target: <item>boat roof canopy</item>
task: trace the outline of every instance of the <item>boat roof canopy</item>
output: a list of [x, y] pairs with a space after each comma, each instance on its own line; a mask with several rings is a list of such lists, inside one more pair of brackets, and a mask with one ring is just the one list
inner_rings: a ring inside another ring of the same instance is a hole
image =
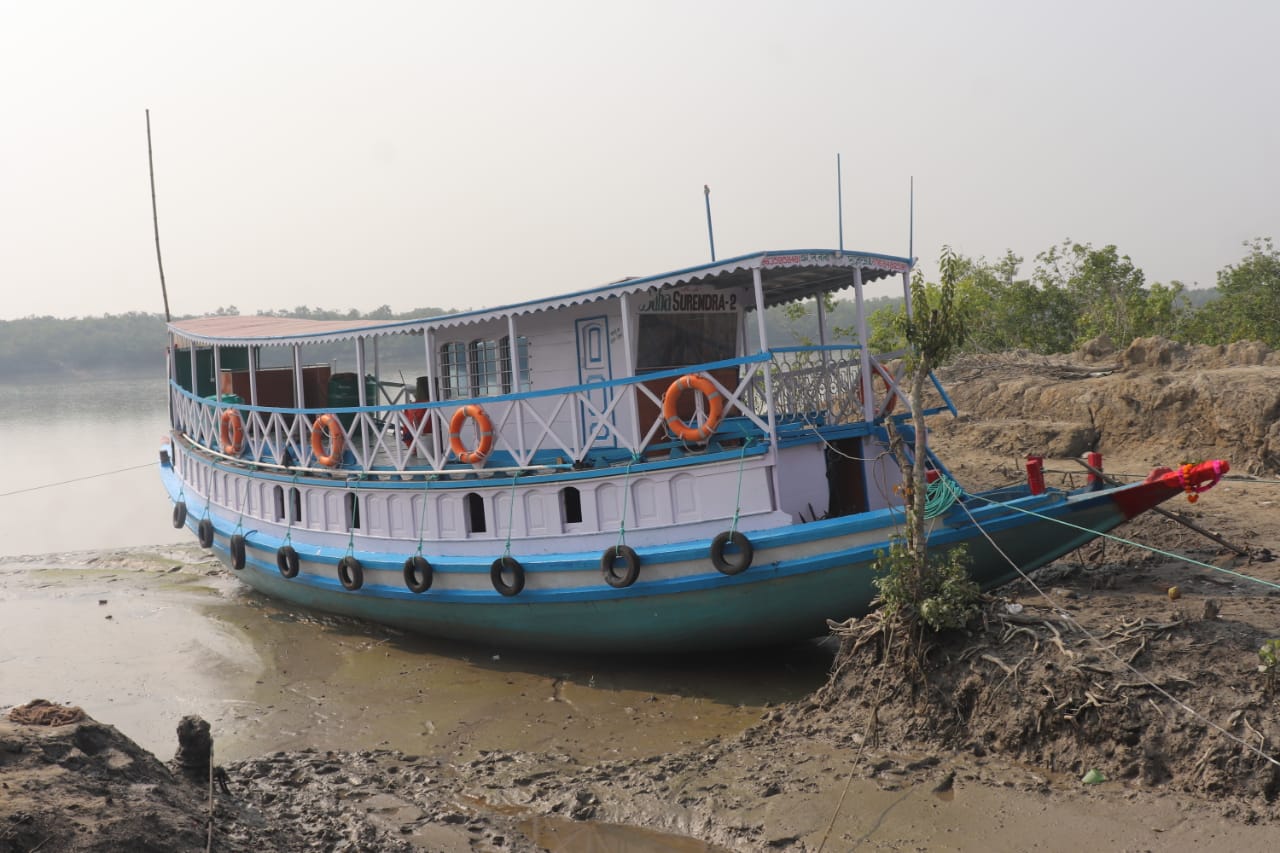
[[270, 346], [319, 343], [390, 334], [420, 334], [429, 329], [440, 329], [481, 323], [514, 315], [525, 315], [634, 294], [691, 285], [722, 290], [752, 290], [754, 271], [760, 268], [766, 308], [854, 286], [853, 269], [860, 269], [863, 283], [909, 272], [911, 265], [909, 259], [878, 254], [829, 250], [797, 250], [755, 253], [653, 276], [624, 279], [604, 286], [551, 298], [419, 319], [391, 321], [349, 320], [317, 320], [285, 317], [222, 315], [172, 321], [169, 327], [174, 336], [195, 344]]

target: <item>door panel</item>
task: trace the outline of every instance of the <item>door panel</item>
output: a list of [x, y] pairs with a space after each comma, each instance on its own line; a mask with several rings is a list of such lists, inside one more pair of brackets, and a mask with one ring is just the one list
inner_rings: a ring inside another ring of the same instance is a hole
[[[609, 382], [613, 377], [612, 372], [608, 320], [605, 316], [576, 320], [576, 327], [579, 384], [584, 385]], [[590, 390], [588, 397], [597, 411], [602, 411], [612, 402], [614, 391], [610, 386]], [[582, 434], [581, 438], [584, 443], [596, 427], [599, 419], [585, 404], [579, 404]], [[615, 424], [614, 414], [610, 413], [607, 425], [596, 438], [592, 446], [599, 447], [616, 447], [617, 443], [613, 428]]]

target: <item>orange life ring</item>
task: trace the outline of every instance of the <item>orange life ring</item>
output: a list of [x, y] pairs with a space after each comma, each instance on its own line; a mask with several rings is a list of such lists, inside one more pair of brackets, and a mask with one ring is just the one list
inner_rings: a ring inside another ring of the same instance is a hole
[[220, 440], [222, 453], [233, 456], [238, 456], [243, 448], [244, 440], [244, 428], [243, 421], [239, 413], [234, 409], [224, 409], [220, 417]]
[[[340, 463], [344, 447], [344, 440], [341, 425], [335, 415], [327, 413], [317, 418], [313, 425], [311, 433], [311, 447], [317, 462], [326, 467], [334, 467]], [[326, 436], [329, 442], [329, 451], [326, 455], [324, 445]]]
[[[450, 448], [461, 463], [479, 465], [485, 461], [493, 449], [494, 442], [492, 422], [481, 406], [477, 404], [467, 404], [457, 409], [451, 419], [449, 436]], [[461, 431], [468, 417], [474, 419], [480, 437], [476, 449], [468, 450], [462, 442]]]
[[[699, 443], [706, 442], [719, 426], [723, 417], [723, 398], [719, 391], [709, 378], [702, 374], [687, 374], [674, 381], [665, 392], [663, 399], [663, 416], [670, 434], [687, 442]], [[695, 428], [683, 421], [677, 412], [677, 401], [685, 389], [692, 389], [702, 393], [708, 400], [708, 414], [701, 428]]]
[[[884, 366], [875, 362], [872, 367], [872, 388], [874, 415], [877, 419], [891, 414], [895, 408], [900, 395], [896, 390], [892, 375]], [[876, 405], [876, 391], [874, 381], [878, 377], [885, 385], [885, 397], [880, 404]], [[861, 405], [863, 392], [860, 380], [855, 387], [855, 397]]]

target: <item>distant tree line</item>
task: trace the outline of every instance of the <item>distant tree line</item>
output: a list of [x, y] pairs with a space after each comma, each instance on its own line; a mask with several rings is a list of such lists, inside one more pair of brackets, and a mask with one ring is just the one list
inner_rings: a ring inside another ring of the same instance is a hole
[[[1143, 271], [1113, 245], [1097, 248], [1068, 240], [1037, 255], [1029, 278], [1019, 275], [1023, 259], [1010, 252], [994, 264], [981, 259], [961, 259], [963, 268], [957, 299], [964, 306], [969, 333], [967, 350], [989, 352], [1017, 349], [1046, 354], [1072, 351], [1091, 339], [1105, 337], [1120, 348], [1139, 337], [1160, 336], [1186, 343], [1220, 344], [1243, 339], [1259, 340], [1280, 349], [1280, 255], [1269, 238], [1245, 242], [1245, 257], [1219, 271], [1215, 289], [1189, 292], [1181, 282], [1146, 282]], [[873, 340], [882, 345], [894, 342], [890, 318], [878, 314], [872, 318]]]
[[[1269, 237], [1244, 242], [1244, 258], [1218, 271], [1216, 288], [1189, 291], [1180, 281], [1147, 283], [1143, 271], [1113, 245], [1097, 248], [1068, 240], [1037, 255], [1029, 277], [1022, 274], [1023, 259], [1010, 251], [997, 261], [956, 256], [959, 279], [956, 298], [965, 315], [968, 332], [965, 351], [993, 352], [1020, 349], [1043, 354], [1069, 352], [1102, 335], [1121, 348], [1136, 338], [1158, 335], [1185, 343], [1223, 344], [1238, 340], [1258, 340], [1280, 350], [1280, 252]], [[817, 333], [814, 302], [787, 306], [770, 317], [770, 340], [816, 341]], [[894, 322], [902, 307], [900, 298], [868, 302], [870, 344], [875, 351], [886, 352], [903, 346]], [[828, 339], [853, 340], [852, 311], [845, 301], [827, 301]]]
[[[968, 350], [993, 352], [1019, 348], [1038, 353], [1067, 352], [1103, 334], [1119, 347], [1138, 337], [1159, 335], [1186, 343], [1224, 343], [1251, 338], [1280, 350], [1280, 252], [1269, 237], [1244, 242], [1244, 257], [1218, 271], [1216, 288], [1188, 291], [1181, 282], [1147, 283], [1143, 271], [1113, 245], [1097, 248], [1068, 240], [1036, 255], [1029, 275], [1022, 274], [1024, 259], [1009, 251], [997, 261], [956, 256], [959, 277], [957, 300], [967, 316]], [[78, 318], [31, 317], [0, 322], [0, 377], [114, 372], [136, 374], [162, 371], [165, 340], [163, 316], [131, 311], [125, 314]], [[813, 300], [769, 310], [765, 326], [772, 346], [818, 341], [816, 306]], [[304, 305], [285, 310], [259, 311], [259, 315], [328, 319], [396, 320], [438, 316], [446, 311], [431, 307], [396, 313], [386, 304], [370, 312], [325, 310]], [[872, 348], [883, 353], [902, 346], [893, 320], [901, 310], [901, 299], [883, 298], [867, 301]], [[829, 298], [825, 301], [828, 341], [852, 341], [856, 322], [852, 300]], [[240, 314], [234, 305], [216, 311], [224, 316]], [[747, 324], [753, 339], [756, 324]]]
[[[77, 318], [31, 317], [14, 320], [0, 320], [0, 378], [53, 376], [80, 374], [163, 375], [166, 339], [164, 315], [140, 312]], [[373, 321], [422, 318], [445, 313], [443, 309], [430, 307], [397, 313], [385, 305], [364, 314], [356, 310], [336, 311], [304, 306], [288, 310], [259, 311], [258, 315], [299, 317], [313, 319], [368, 319]], [[234, 305], [215, 310], [215, 315], [236, 315], [240, 313]]]

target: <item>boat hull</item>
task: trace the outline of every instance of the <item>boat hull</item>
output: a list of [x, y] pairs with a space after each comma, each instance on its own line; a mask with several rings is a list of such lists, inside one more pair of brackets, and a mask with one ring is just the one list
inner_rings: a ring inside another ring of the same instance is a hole
[[[876, 595], [874, 562], [901, 530], [901, 513], [888, 512], [819, 521], [750, 533], [755, 555], [749, 569], [732, 576], [717, 571], [709, 558], [710, 540], [698, 539], [639, 549], [640, 576], [633, 585], [618, 590], [604, 582], [598, 552], [521, 556], [519, 540], [510, 544], [510, 555], [521, 562], [525, 582], [520, 594], [505, 596], [491, 586], [489, 559], [418, 551], [419, 542], [386, 542], [384, 550], [342, 548], [305, 542], [305, 530], [280, 535], [243, 527], [243, 520], [183, 489], [170, 468], [163, 476], [172, 498], [186, 503], [186, 525], [195, 531], [202, 518], [213, 524], [212, 550], [246, 584], [270, 596], [308, 608], [381, 623], [413, 632], [496, 647], [611, 653], [663, 653], [788, 643], [825, 634], [828, 622], [867, 614]], [[971, 497], [931, 523], [930, 544], [935, 550], [965, 547], [971, 558], [971, 574], [985, 588], [994, 587], [1064, 555], [1180, 491], [1176, 484], [1159, 481], [1096, 491], [1029, 493], [1024, 489]], [[419, 552], [432, 564], [434, 580], [430, 589], [416, 594], [405, 583], [403, 562]], [[339, 579], [338, 562], [348, 555], [360, 561], [360, 588], [346, 589]], [[298, 576], [286, 579], [277, 567], [277, 551], [288, 543], [299, 555]], [[231, 536], [244, 536], [244, 567], [234, 570]]]

